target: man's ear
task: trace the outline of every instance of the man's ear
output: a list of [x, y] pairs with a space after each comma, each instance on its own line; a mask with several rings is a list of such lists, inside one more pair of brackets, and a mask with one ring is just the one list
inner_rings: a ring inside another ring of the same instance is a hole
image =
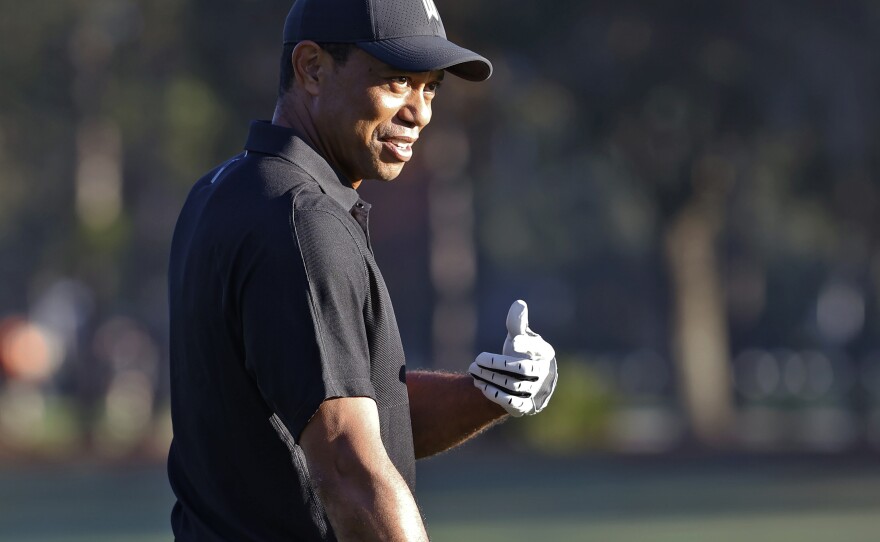
[[293, 50], [291, 55], [291, 59], [293, 71], [297, 85], [304, 89], [308, 93], [314, 96], [319, 94], [323, 72], [324, 64], [326, 61], [324, 52], [316, 42], [306, 40], [298, 43]]

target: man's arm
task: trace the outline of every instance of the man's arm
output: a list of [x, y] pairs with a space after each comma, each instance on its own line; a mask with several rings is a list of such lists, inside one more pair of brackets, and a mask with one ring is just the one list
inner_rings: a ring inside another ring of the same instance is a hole
[[454, 447], [475, 436], [501, 419], [507, 416], [507, 412], [500, 406], [487, 400], [482, 393], [474, 385], [471, 375], [421, 371], [407, 372], [407, 383], [416, 459], [427, 457]]
[[378, 413], [375, 402], [371, 398], [352, 397], [325, 400], [301, 433], [300, 445], [305, 454], [312, 482], [325, 508], [337, 538], [341, 541], [357, 540], [374, 541], [428, 541], [427, 535], [415, 501], [407, 485], [389, 458], [381, 440]]

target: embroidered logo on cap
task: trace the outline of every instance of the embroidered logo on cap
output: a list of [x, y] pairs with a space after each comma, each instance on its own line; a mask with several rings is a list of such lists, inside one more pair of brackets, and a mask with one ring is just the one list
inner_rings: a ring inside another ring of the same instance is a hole
[[433, 19], [440, 23], [440, 16], [438, 11], [433, 1], [434, 0], [422, 0], [424, 5], [429, 22]]

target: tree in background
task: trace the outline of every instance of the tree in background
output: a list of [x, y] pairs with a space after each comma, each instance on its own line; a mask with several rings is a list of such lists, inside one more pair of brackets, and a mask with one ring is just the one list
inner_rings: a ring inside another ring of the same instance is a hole
[[[877, 110], [870, 97], [879, 90], [875, 59], [863, 52], [877, 48], [875, 26], [880, 14], [871, 2], [847, 2], [838, 5], [747, 2], [698, 5], [688, 2], [663, 3], [567, 3], [567, 9], [529, 13], [528, 5], [493, 22], [505, 30], [492, 100], [495, 107], [481, 119], [494, 124], [490, 163], [483, 172], [479, 205], [488, 302], [520, 282], [531, 282], [534, 297], [552, 300], [534, 308], [544, 315], [563, 314], [557, 328], [545, 332], [564, 334], [566, 345], [614, 352], [644, 345], [675, 360], [678, 393], [694, 436], [706, 445], [724, 445], [734, 433], [731, 353], [746, 347], [834, 348], [855, 346], [854, 337], [867, 336], [877, 316], [863, 315], [847, 342], [831, 341], [816, 323], [819, 285], [796, 275], [810, 265], [825, 277], [838, 275], [844, 262], [850, 276], [874, 269], [878, 251], [876, 217], [877, 165], [870, 152], [877, 147]], [[879, 295], [874, 278], [834, 305], [845, 313], [866, 306], [871, 291]], [[475, 24], [504, 11], [488, 1]], [[836, 310], [827, 309], [826, 321], [840, 321]], [[545, 34], [525, 22], [539, 19]], [[503, 278], [513, 270], [521, 273], [511, 281]]]
[[[497, 318], [512, 295], [526, 298], [542, 331], [574, 359], [591, 352], [624, 355], [640, 348], [674, 364], [675, 384], [654, 386], [680, 398], [695, 437], [712, 446], [730, 438], [736, 397], [730, 379], [732, 354], [752, 346], [829, 349], [868, 359], [878, 346], [880, 291], [879, 165], [877, 35], [880, 13], [873, 1], [683, 3], [559, 1], [550, 11], [541, 2], [437, 2], [448, 26], [493, 60], [497, 72], [484, 86], [448, 80], [416, 159], [397, 182], [412, 184], [402, 191], [369, 188], [378, 209], [373, 241], [395, 301], [411, 359], [429, 361], [436, 320], [454, 321], [458, 339], [438, 363], [450, 367], [466, 350], [496, 348]], [[277, 82], [280, 28], [288, 2], [210, 2], [206, 0], [108, 0], [24, 3], [0, 0], [0, 317], [35, 321], [63, 351], [53, 375], [39, 390], [75, 410], [86, 448], [125, 438], [108, 427], [163, 415], [166, 338], [165, 267], [171, 230], [186, 192], [200, 174], [241, 148], [248, 120], [270, 116]], [[426, 247], [404, 263], [394, 254]], [[108, 404], [127, 413], [108, 421]]]

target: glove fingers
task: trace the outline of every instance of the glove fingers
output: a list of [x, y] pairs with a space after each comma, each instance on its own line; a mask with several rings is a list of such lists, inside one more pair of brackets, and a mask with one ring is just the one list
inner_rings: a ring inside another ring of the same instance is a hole
[[475, 379], [474, 385], [483, 392], [484, 396], [491, 401], [501, 406], [511, 415], [517, 417], [522, 416], [532, 409], [532, 403], [531, 398], [525, 398], [513, 396], [491, 384]]
[[502, 374], [485, 368], [474, 362], [469, 369], [471, 376], [476, 379], [492, 385], [511, 395], [522, 397], [528, 397], [537, 392], [541, 383], [536, 380], [524, 380], [521, 376], [508, 374]]
[[476, 358], [475, 363], [486, 369], [492, 370], [501, 374], [507, 374], [521, 379], [534, 380], [538, 378], [542, 373], [540, 365], [533, 360], [516, 357], [483, 352]]

